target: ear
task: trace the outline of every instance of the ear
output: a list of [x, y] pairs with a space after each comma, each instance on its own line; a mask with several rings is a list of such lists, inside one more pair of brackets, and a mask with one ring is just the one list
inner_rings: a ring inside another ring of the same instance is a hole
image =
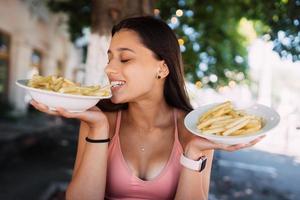
[[169, 73], [169, 68], [164, 60], [160, 61], [158, 68], [157, 75], [158, 75], [162, 78], [165, 78]]

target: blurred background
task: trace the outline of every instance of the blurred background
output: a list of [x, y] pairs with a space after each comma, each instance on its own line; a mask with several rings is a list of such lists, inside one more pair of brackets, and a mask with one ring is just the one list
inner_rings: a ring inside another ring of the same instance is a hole
[[275, 0], [269, 1], [247, 0], [205, 0], [201, 1], [191, 0], [91, 0], [0, 0], [0, 200], [45, 200], [64, 199], [64, 192], [71, 176], [76, 152], [78, 125], [78, 121], [45, 115], [34, 110], [28, 103], [30, 97], [21, 89], [15, 86], [15, 80], [28, 78], [37, 73], [41, 75], [58, 75], [83, 84], [104, 84], [108, 81], [103, 71], [107, 61], [107, 50], [110, 39], [110, 30], [115, 23], [127, 16], [152, 15], [162, 19], [176, 32], [184, 60], [187, 89], [194, 108], [208, 103], [232, 100], [240, 109], [258, 103], [273, 107], [282, 116], [279, 126], [269, 133], [267, 138], [252, 148], [232, 153], [216, 151], [214, 160], [209, 200], [249, 199], [290, 200], [299, 199], [300, 171], [300, 68], [300, 0]]

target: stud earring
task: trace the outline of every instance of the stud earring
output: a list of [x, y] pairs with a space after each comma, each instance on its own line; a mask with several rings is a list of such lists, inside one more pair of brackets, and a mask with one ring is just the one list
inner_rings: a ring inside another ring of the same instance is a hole
[[161, 79], [161, 76], [157, 74], [156, 78], [159, 79]]

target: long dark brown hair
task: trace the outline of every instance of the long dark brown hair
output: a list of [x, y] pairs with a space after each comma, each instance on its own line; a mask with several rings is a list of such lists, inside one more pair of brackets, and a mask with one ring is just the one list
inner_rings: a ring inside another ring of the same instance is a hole
[[[113, 27], [112, 32], [112, 37], [116, 33], [123, 29], [128, 29], [136, 32], [139, 36], [144, 46], [149, 49], [154, 53], [158, 60], [164, 60], [167, 65], [169, 70], [169, 74], [166, 78], [164, 86], [164, 97], [168, 105], [181, 109], [185, 111], [191, 111], [192, 109], [186, 90], [184, 80], [184, 74], [181, 54], [177, 38], [171, 28], [163, 21], [150, 16], [144, 16], [140, 17], [127, 18], [123, 20]], [[100, 102], [96, 105], [104, 111], [114, 111], [120, 109], [126, 109], [128, 106], [128, 104], [114, 104], [109, 100], [100, 101]]]

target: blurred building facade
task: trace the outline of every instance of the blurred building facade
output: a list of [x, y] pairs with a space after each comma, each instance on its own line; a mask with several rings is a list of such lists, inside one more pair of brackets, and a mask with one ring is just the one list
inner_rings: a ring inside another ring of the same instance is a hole
[[0, 0], [0, 102], [7, 102], [14, 107], [14, 110], [18, 112], [26, 112], [27, 104], [24, 98], [26, 96], [24, 91], [15, 85], [15, 80], [30, 78], [33, 74], [38, 73], [42, 75], [60, 75], [73, 80], [76, 79], [77, 74], [81, 61], [81, 55], [79, 50], [77, 50], [70, 40], [69, 37], [66, 24], [66, 16], [62, 14], [54, 14], [49, 11], [43, 1], [29, 0]]

